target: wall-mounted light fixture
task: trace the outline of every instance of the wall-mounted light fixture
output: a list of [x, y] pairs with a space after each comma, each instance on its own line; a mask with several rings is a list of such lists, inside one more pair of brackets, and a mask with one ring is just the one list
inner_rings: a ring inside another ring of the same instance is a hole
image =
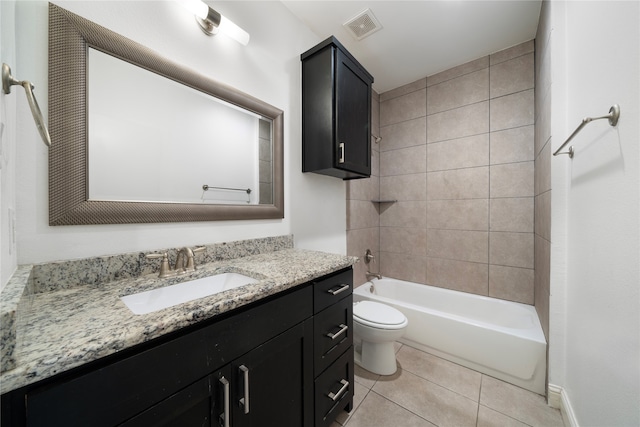
[[208, 35], [214, 35], [221, 32], [232, 38], [245, 46], [249, 43], [250, 36], [247, 32], [200, 0], [178, 0], [185, 8], [195, 15], [196, 20], [203, 31]]

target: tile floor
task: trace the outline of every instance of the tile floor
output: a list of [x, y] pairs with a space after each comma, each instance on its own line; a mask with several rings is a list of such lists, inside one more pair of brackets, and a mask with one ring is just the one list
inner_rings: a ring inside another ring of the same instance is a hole
[[544, 397], [405, 345], [396, 344], [399, 369], [393, 376], [382, 376], [373, 374], [357, 366], [355, 372], [355, 386], [354, 411], [341, 413], [331, 427], [447, 427], [537, 426], [546, 427], [564, 427], [560, 411], [547, 406]]

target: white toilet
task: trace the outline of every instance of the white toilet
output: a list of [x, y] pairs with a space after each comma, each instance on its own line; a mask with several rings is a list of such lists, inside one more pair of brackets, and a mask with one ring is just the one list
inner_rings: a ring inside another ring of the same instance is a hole
[[353, 309], [354, 331], [356, 345], [355, 358], [355, 363], [368, 371], [382, 375], [390, 375], [396, 372], [397, 368], [395, 355], [394, 342], [403, 336], [409, 322], [403, 313], [393, 307], [381, 303], [370, 301], [354, 302]]

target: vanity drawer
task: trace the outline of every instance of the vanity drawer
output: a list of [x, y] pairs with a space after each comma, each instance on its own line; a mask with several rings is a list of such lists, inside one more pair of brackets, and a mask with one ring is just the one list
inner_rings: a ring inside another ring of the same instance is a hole
[[353, 280], [352, 269], [349, 269], [313, 282], [314, 290], [314, 313], [318, 313], [327, 307], [339, 301], [347, 296], [352, 294], [353, 286]]
[[320, 376], [316, 379], [314, 392], [315, 396], [315, 427], [323, 427], [330, 426], [342, 409], [352, 410], [354, 390], [354, 375], [353, 348], [351, 347], [340, 357]]
[[352, 346], [353, 342], [353, 309], [352, 298], [348, 297], [335, 304], [314, 316], [314, 368], [317, 375], [323, 371], [348, 348]]

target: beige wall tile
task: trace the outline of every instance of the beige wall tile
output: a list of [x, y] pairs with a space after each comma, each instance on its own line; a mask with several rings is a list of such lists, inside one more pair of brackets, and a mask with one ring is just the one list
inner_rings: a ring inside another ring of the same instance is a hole
[[347, 200], [364, 200], [369, 201], [378, 197], [379, 191], [379, 177], [372, 175], [371, 177], [362, 179], [348, 180], [346, 183], [346, 194]]
[[392, 204], [380, 212], [380, 227], [398, 227], [421, 228], [426, 228], [426, 201], [400, 201]]
[[427, 202], [427, 228], [469, 230], [488, 231], [489, 207], [488, 199], [466, 199], [464, 200], [436, 200]]
[[478, 231], [445, 230], [435, 229], [427, 229], [427, 257], [434, 257], [481, 263], [488, 263], [488, 257], [487, 232]]
[[495, 131], [522, 126], [530, 125], [534, 123], [534, 92], [532, 88], [524, 91], [501, 97], [490, 100], [490, 131]]
[[380, 177], [399, 175], [413, 174], [426, 172], [426, 145], [417, 146], [388, 151], [380, 152]]
[[485, 133], [489, 131], [489, 101], [485, 101], [469, 105], [455, 109], [427, 116], [427, 141], [428, 143], [441, 141]]
[[429, 87], [427, 91], [427, 114], [432, 114], [448, 110], [475, 103], [489, 99], [489, 68], [482, 69]]
[[426, 117], [419, 118], [385, 126], [380, 129], [380, 135], [382, 139], [379, 145], [382, 152], [392, 150], [426, 144]]
[[[363, 259], [366, 249], [370, 249], [376, 258], [376, 260], [379, 259], [379, 227], [372, 227], [370, 228], [366, 228], [347, 231], [347, 254], [351, 256], [357, 256], [361, 260], [354, 265], [354, 286], [357, 286], [367, 281], [365, 274], [368, 268], [363, 261]], [[377, 265], [373, 268], [377, 271], [378, 267]]]
[[427, 284], [444, 288], [486, 296], [488, 295], [488, 264], [429, 257], [427, 259]]
[[475, 198], [487, 198], [489, 194], [489, 167], [478, 167], [476, 168], [471, 168], [427, 173], [427, 200], [452, 199]]
[[491, 98], [502, 96], [534, 88], [534, 54], [532, 52], [525, 55], [491, 66], [490, 70], [490, 94]]
[[379, 227], [379, 214], [374, 204], [369, 201], [349, 200], [347, 202], [347, 230], [375, 227]]
[[551, 191], [547, 191], [535, 197], [535, 233], [548, 241], [551, 241]]
[[387, 227], [380, 227], [380, 247], [381, 251], [403, 254], [410, 254], [415, 256], [426, 257], [426, 249], [427, 243], [426, 238], [426, 229], [422, 228]]
[[491, 199], [490, 206], [490, 231], [530, 232], [534, 231], [534, 197], [528, 197], [526, 198], [505, 198]]
[[[535, 130], [534, 147], [534, 152], [537, 157], [545, 144], [549, 143], [551, 136], [551, 130], [550, 95], [549, 98], [537, 103]], [[539, 92], [536, 91], [536, 98]]]
[[548, 341], [549, 335], [549, 311], [550, 289], [550, 242], [537, 235], [535, 237], [535, 271], [534, 284], [535, 304], [544, 333]]
[[535, 43], [534, 45], [535, 40], [533, 39], [528, 41], [504, 50], [494, 53], [490, 55], [490, 65], [494, 65], [534, 51]]
[[546, 144], [535, 161], [535, 169], [534, 192], [536, 195], [551, 190], [551, 160], [552, 156], [551, 151], [551, 144]]
[[515, 162], [530, 161], [534, 160], [534, 125], [519, 127], [490, 133], [490, 158], [491, 164], [510, 163]]
[[480, 58], [450, 69], [441, 72], [427, 77], [427, 87], [444, 82], [445, 81], [489, 67], [489, 56]]
[[372, 150], [371, 171], [371, 175], [375, 177], [379, 177], [380, 175], [380, 152], [376, 150]]
[[383, 200], [391, 200], [410, 201], [425, 200], [426, 196], [426, 173], [420, 173], [416, 174], [401, 175], [389, 176], [380, 177], [380, 198]]
[[510, 197], [530, 197], [534, 196], [534, 162], [523, 162], [519, 163], [515, 163], [496, 165], [490, 166], [490, 192], [491, 198]]
[[489, 234], [489, 263], [497, 265], [526, 268], [534, 268], [534, 233], [491, 232]]
[[399, 87], [382, 93], [380, 96], [380, 102], [384, 102], [389, 100], [395, 98], [426, 88], [426, 78], [422, 78], [416, 81]]
[[426, 88], [421, 90], [388, 100], [380, 103], [380, 127], [396, 123], [421, 117], [426, 115]]
[[534, 270], [530, 269], [500, 266], [498, 265], [489, 265], [489, 296], [493, 297], [532, 305], [534, 302]]
[[433, 143], [427, 145], [427, 171], [433, 171], [464, 168], [481, 166], [485, 166], [489, 164], [489, 133], [469, 137]]
[[426, 265], [425, 258], [421, 256], [416, 256], [408, 254], [401, 254], [389, 252], [381, 252], [380, 266], [382, 275], [416, 283], [425, 283], [426, 275]]

